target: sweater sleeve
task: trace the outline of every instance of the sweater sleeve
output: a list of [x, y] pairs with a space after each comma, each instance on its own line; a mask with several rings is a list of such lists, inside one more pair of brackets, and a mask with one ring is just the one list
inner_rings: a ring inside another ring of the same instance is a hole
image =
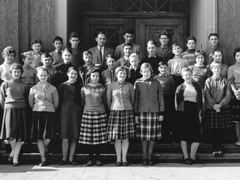
[[4, 109], [5, 100], [6, 92], [6, 84], [4, 81], [1, 86], [0, 99], [0, 104], [2, 109]]
[[55, 110], [56, 110], [59, 104], [59, 98], [58, 93], [56, 87], [52, 94], [53, 96], [53, 102]]
[[133, 107], [134, 104], [134, 90], [133, 85], [129, 83], [129, 90], [130, 100]]
[[34, 90], [35, 89], [31, 88], [29, 93], [29, 97], [28, 98], [30, 107], [33, 108], [34, 106]]
[[232, 65], [228, 70], [228, 77], [227, 77], [229, 81], [229, 84], [232, 85], [233, 84], [234, 86], [234, 81], [233, 70]]
[[231, 92], [229, 83], [226, 82], [226, 86], [224, 88], [225, 93], [226, 91], [225, 96], [222, 100], [221, 100], [219, 104], [222, 106], [223, 106], [227, 105], [230, 101], [231, 97]]
[[136, 114], [139, 113], [138, 110], [139, 96], [139, 89], [138, 82], [135, 82], [134, 86], [135, 94], [134, 107], [134, 111]]
[[211, 83], [209, 78], [205, 83], [204, 94], [206, 103], [211, 107], [216, 104], [216, 102], [212, 96], [210, 91], [211, 89]]

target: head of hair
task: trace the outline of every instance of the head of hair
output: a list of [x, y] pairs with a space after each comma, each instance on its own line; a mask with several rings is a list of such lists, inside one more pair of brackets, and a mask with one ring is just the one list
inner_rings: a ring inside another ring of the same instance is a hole
[[10, 72], [11, 74], [13, 70], [17, 70], [17, 69], [21, 71], [21, 74], [24, 72], [23, 69], [22, 65], [19, 63], [13, 63], [10, 68]]
[[37, 74], [41, 71], [46, 71], [49, 76], [49, 72], [47, 68], [40, 66], [38, 67], [37, 67], [36, 71], [37, 69]]
[[159, 67], [162, 66], [167, 66], [168, 68], [168, 63], [166, 61], [163, 61], [159, 62]]
[[143, 63], [140, 67], [140, 72], [142, 75], [142, 68], [148, 68], [151, 72], [152, 74], [153, 71], [152, 66], [148, 63]]
[[182, 49], [181, 45], [177, 43], [173, 43], [175, 44], [172, 44], [172, 49], [178, 47], [180, 47]]
[[213, 67], [220, 67], [221, 69], [222, 64], [218, 62], [213, 61], [210, 65], [210, 67], [211, 71]]
[[209, 41], [211, 36], [216, 36], [219, 40], [219, 35], [216, 33], [210, 33], [208, 37]]
[[115, 60], [113, 56], [111, 54], [107, 54], [106, 57], [106, 62], [109, 58], [114, 59], [115, 62]]
[[153, 44], [153, 45], [157, 46], [157, 44], [154, 40], [150, 40], [147, 42], [147, 46], [149, 44]]
[[187, 43], [189, 40], [193, 40], [196, 44], [197, 40], [194, 36], [191, 36], [187, 38]]
[[73, 66], [72, 66], [68, 68], [68, 73], [72, 71], [70, 70], [73, 70], [77, 72], [78, 72], [78, 71], [77, 67]]
[[52, 59], [51, 55], [47, 53], [43, 53], [41, 56], [41, 59], [46, 58], [51, 58]]
[[73, 38], [77, 38], [80, 39], [78, 34], [75, 32], [71, 32], [69, 36], [69, 39]]
[[21, 57], [23, 60], [28, 56], [33, 56], [33, 52], [31, 51], [26, 51], [28, 52], [21, 53]]
[[73, 54], [71, 49], [70, 48], [66, 48], [62, 51], [62, 55], [64, 52], [67, 52], [71, 54]]
[[192, 70], [190, 68], [184, 67], [181, 71], [181, 75], [183, 78], [183, 73], [186, 72], [191, 72], [192, 75]]
[[83, 56], [91, 55], [92, 57], [92, 52], [87, 50], [88, 51], [84, 51], [83, 54]]
[[14, 48], [11, 46], [6, 46], [8, 47], [4, 48], [2, 53], [3, 59], [5, 55], [8, 54], [13, 54], [15, 58], [16, 54], [16, 52]]
[[101, 35], [99, 34], [106, 36], [105, 33], [104, 33], [101, 31], [98, 32], [96, 37], [98, 37], [98, 35]]
[[42, 47], [42, 41], [38, 39], [33, 39], [31, 42], [31, 46], [34, 46], [32, 45], [39, 43]]
[[124, 43], [123, 46], [123, 48], [127, 46], [131, 46], [132, 49], [133, 45], [132, 43]]
[[118, 72], [122, 71], [126, 71], [126, 75], [128, 78], [129, 72], [129, 68], [125, 66], [119, 66], [115, 69], [115, 73], [117, 76]]
[[240, 53], [240, 47], [238, 47], [234, 49], [233, 57], [235, 58], [236, 55], [239, 51]]
[[96, 73], [100, 74], [99, 75], [99, 83], [103, 84], [103, 79], [101, 74], [101, 70], [98, 68], [93, 68], [89, 70], [86, 76], [87, 78], [87, 83], [90, 83], [91, 81], [91, 74]]
[[129, 59], [133, 59], [134, 58], [138, 59], [139, 62], [139, 55], [136, 53], [132, 53], [129, 58]]
[[162, 35], [166, 35], [168, 39], [169, 37], [169, 35], [167, 31], [161, 31], [159, 35], [159, 37], [160, 39]]
[[222, 56], [223, 54], [223, 50], [219, 48], [217, 48], [213, 50], [212, 54], [214, 55], [216, 51], [217, 52], [221, 52]]
[[127, 28], [124, 32], [124, 36], [126, 33], [130, 34], [135, 35], [135, 31], [131, 28]]
[[199, 55], [202, 55], [205, 59], [205, 52], [200, 50], [197, 50], [195, 53], [194, 58], [195, 56], [195, 60]]
[[53, 44], [55, 41], [61, 41], [59, 42], [63, 43], [63, 40], [60, 36], [56, 36], [53, 40]]

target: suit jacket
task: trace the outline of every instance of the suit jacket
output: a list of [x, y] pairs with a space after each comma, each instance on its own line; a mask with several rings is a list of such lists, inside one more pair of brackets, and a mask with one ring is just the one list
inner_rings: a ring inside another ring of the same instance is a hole
[[167, 62], [175, 56], [172, 54], [172, 50], [170, 46], [167, 46], [167, 52], [165, 55], [164, 52], [161, 46], [157, 48], [156, 52], [157, 56], [164, 58], [164, 61]]
[[92, 62], [95, 66], [95, 64], [100, 64], [101, 66], [100, 68], [103, 70], [107, 69], [106, 61], [106, 57], [109, 53], [110, 54], [113, 56], [114, 54], [114, 50], [111, 48], [104, 46], [103, 58], [101, 62], [101, 60], [98, 46], [94, 47], [93, 47], [88, 50], [91, 51], [93, 56], [93, 58]]
[[113, 73], [111, 78], [110, 70], [108, 69], [107, 69], [103, 71], [102, 74], [103, 79], [106, 86], [108, 86], [114, 82], [116, 81], [115, 69], [113, 69], [112, 73]]

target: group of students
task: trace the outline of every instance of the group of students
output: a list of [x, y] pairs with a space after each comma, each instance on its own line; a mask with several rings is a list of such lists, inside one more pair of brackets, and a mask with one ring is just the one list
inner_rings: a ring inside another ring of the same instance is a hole
[[[181, 143], [185, 164], [189, 165], [196, 162], [196, 154], [203, 133], [208, 133], [213, 144], [213, 156], [223, 156], [222, 141], [224, 131], [232, 127], [232, 118], [239, 122], [240, 76], [240, 48], [235, 49], [234, 54], [237, 63], [228, 68], [222, 61], [223, 51], [217, 47], [208, 55], [213, 59], [206, 64], [204, 51], [195, 51], [193, 44], [197, 44], [194, 36], [187, 39], [188, 50], [183, 53], [179, 44], [172, 44], [172, 52], [174, 56], [169, 60], [165, 60], [166, 56], [160, 57], [156, 43], [150, 39], [147, 44], [148, 57], [140, 58], [139, 46], [127, 41], [119, 47], [122, 51], [121, 58], [116, 61], [114, 56], [106, 53], [106, 64], [95, 63], [93, 51], [85, 51], [77, 46], [80, 40], [76, 33], [71, 33], [70, 38], [71, 48], [61, 49], [62, 41], [61, 37], [56, 37], [53, 42], [56, 50], [50, 53], [40, 53], [41, 41], [37, 40], [33, 41], [32, 46], [33, 51], [22, 53], [23, 66], [18, 63], [14, 63], [15, 51], [11, 46], [5, 48], [2, 53], [5, 62], [0, 66], [0, 73], [2, 81], [0, 96], [1, 105], [3, 112], [0, 135], [0, 139], [8, 140], [12, 150], [7, 159], [15, 166], [19, 165], [18, 159], [23, 141], [27, 138], [37, 141], [37, 145], [41, 156], [40, 166], [46, 166], [49, 154], [47, 146], [51, 140], [56, 139], [56, 134], [62, 141], [62, 150], [63, 156], [58, 165], [64, 165], [68, 163], [75, 165], [74, 154], [78, 142], [88, 147], [89, 156], [88, 167], [94, 164], [101, 166], [100, 155], [106, 143], [113, 140], [117, 157], [116, 166], [128, 166], [127, 155], [129, 144], [129, 139], [137, 139], [141, 140], [143, 154], [142, 159], [142, 165], [153, 165], [152, 154], [155, 142], [163, 138], [168, 138], [174, 134]], [[240, 144], [239, 131], [239, 124], [236, 122], [236, 134], [238, 139], [236, 145]], [[187, 149], [187, 142], [191, 142], [190, 155]], [[236, 98], [231, 101], [231, 106], [229, 106], [232, 92]], [[166, 34], [160, 34], [160, 38], [168, 38]], [[218, 38], [218, 34], [211, 34], [210, 40], [213, 36]], [[98, 35], [104, 35], [101, 31]], [[163, 54], [168, 52], [164, 49]]]

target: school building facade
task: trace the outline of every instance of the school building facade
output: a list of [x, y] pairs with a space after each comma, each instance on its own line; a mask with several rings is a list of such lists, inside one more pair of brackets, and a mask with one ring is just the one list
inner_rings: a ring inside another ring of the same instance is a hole
[[207, 37], [210, 32], [215, 32], [219, 33], [220, 39], [220, 46], [225, 48], [229, 64], [233, 64], [232, 52], [235, 47], [240, 46], [239, 39], [240, 19], [238, 18], [240, 4], [240, 0], [144, 0], [0, 0], [0, 52], [5, 47], [11, 45], [17, 50], [18, 56], [20, 52], [24, 52], [30, 49], [30, 43], [32, 39], [41, 39], [43, 42], [43, 51], [49, 52], [53, 49], [52, 44], [52, 39], [59, 34], [64, 40], [64, 46], [68, 46], [68, 35], [73, 31], [79, 33], [81, 40], [81, 46], [87, 49], [96, 45], [95, 36], [97, 31], [102, 31], [106, 33], [108, 40], [108, 46], [114, 48], [119, 44], [123, 42], [122, 34], [126, 28], [131, 27], [136, 31], [134, 42], [141, 46], [144, 57], [146, 54], [146, 42], [150, 39], [158, 41], [158, 36], [161, 30], [165, 30], [169, 32], [170, 36], [170, 41], [179, 43], [185, 47], [187, 37], [193, 35], [197, 38], [197, 49], [205, 50], [209, 46]]

